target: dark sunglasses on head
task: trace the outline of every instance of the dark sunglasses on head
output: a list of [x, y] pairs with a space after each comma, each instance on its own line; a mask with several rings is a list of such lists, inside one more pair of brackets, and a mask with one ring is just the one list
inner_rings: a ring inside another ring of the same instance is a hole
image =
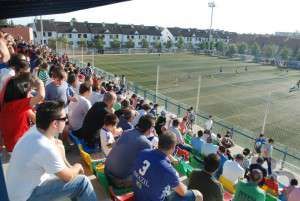
[[53, 120], [61, 121], [65, 121], [69, 118], [67, 116], [65, 117], [55, 119]]

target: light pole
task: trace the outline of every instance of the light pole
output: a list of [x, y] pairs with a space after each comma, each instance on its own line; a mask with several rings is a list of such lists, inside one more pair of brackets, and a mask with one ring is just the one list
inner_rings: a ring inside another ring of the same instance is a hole
[[212, 29], [213, 15], [213, 11], [215, 6], [216, 8], [216, 5], [214, 1], [212, 1], [208, 3], [208, 5], [211, 9], [211, 17], [210, 24], [209, 35], [208, 48], [209, 52], [211, 48], [211, 33]]

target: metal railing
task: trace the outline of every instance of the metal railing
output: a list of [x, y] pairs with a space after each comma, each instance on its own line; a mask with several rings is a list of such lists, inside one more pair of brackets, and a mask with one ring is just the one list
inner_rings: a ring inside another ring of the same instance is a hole
[[[127, 89], [140, 96], [154, 103], [157, 103], [161, 106], [165, 108], [165, 110], [174, 114], [177, 114], [178, 117], [182, 116], [186, 113], [189, 106], [183, 103], [181, 103], [169, 97], [165, 96], [161, 94], [156, 94], [154, 91], [146, 89], [132, 82], [127, 82]], [[229, 129], [233, 134], [233, 138], [236, 144], [242, 147], [254, 148], [255, 137], [252, 137], [258, 135], [252, 131], [233, 125], [216, 118], [214, 118], [213, 133], [226, 133]], [[299, 151], [291, 149], [286, 146], [279, 144], [274, 144], [273, 157], [278, 163], [280, 169], [286, 168], [291, 171], [295, 173], [300, 174], [300, 160]], [[209, 115], [203, 112], [198, 112], [196, 115], [196, 125], [204, 125], [205, 121], [207, 120]], [[95, 71], [102, 76], [109, 80], [113, 80], [114, 75], [99, 68], [95, 68]], [[81, 67], [85, 66], [85, 65], [76, 60], [72, 61], [77, 64], [75, 65]]]

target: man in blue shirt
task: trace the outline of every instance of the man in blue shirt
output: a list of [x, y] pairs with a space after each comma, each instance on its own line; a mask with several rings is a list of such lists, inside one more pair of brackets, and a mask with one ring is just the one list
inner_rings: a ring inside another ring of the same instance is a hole
[[136, 200], [143, 201], [202, 201], [202, 195], [199, 191], [193, 190], [188, 191], [185, 185], [179, 181], [179, 177], [177, 172], [172, 166], [168, 158], [168, 156], [174, 152], [177, 140], [175, 135], [170, 132], [167, 132], [159, 136], [159, 140], [158, 149], [152, 150], [144, 150], [140, 152], [133, 168], [133, 188], [135, 195]]
[[125, 108], [127, 109], [124, 109], [121, 116], [120, 115], [120, 120], [118, 126], [119, 127], [121, 127], [123, 131], [129, 130], [134, 128], [133, 127], [132, 122], [135, 116], [135, 112], [131, 109], [129, 108]]
[[113, 147], [108, 156], [106, 160], [105, 169], [105, 173], [109, 180], [117, 187], [128, 187], [132, 186], [132, 181], [133, 165], [136, 159], [138, 154], [143, 150], [152, 148], [151, 142], [146, 138], [150, 133], [151, 129], [154, 125], [154, 120], [150, 115], [146, 115], [141, 117], [135, 129], [129, 130], [123, 133]]
[[198, 133], [198, 137], [193, 137], [191, 141], [192, 148], [198, 152], [198, 153], [202, 153], [202, 148], [204, 143], [205, 143], [203, 139], [201, 139], [203, 135], [203, 131], [201, 130], [199, 130]]

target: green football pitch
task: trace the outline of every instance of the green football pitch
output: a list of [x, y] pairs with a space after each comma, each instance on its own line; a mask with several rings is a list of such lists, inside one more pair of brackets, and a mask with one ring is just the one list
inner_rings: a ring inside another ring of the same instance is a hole
[[[120, 75], [124, 74], [128, 80], [133, 82], [147, 89], [155, 90], [157, 65], [160, 65], [159, 82], [159, 93], [172, 98], [182, 103], [195, 107], [197, 99], [198, 83], [199, 76], [201, 76], [200, 100], [199, 111], [210, 114], [215, 118], [232, 125], [251, 131], [254, 138], [261, 131], [268, 100], [271, 100], [265, 127], [265, 135], [272, 137], [281, 144], [287, 145], [291, 148], [299, 150], [300, 140], [300, 91], [289, 93], [289, 89], [300, 79], [300, 71], [294, 70], [285, 71], [273, 66], [261, 65], [253, 63], [245, 63], [236, 60], [222, 59], [202, 55], [184, 54], [165, 54], [159, 55], [155, 54], [137, 55], [103, 55], [95, 56], [95, 66], [112, 73]], [[88, 56], [84, 56], [84, 62], [92, 62], [92, 57]]]

